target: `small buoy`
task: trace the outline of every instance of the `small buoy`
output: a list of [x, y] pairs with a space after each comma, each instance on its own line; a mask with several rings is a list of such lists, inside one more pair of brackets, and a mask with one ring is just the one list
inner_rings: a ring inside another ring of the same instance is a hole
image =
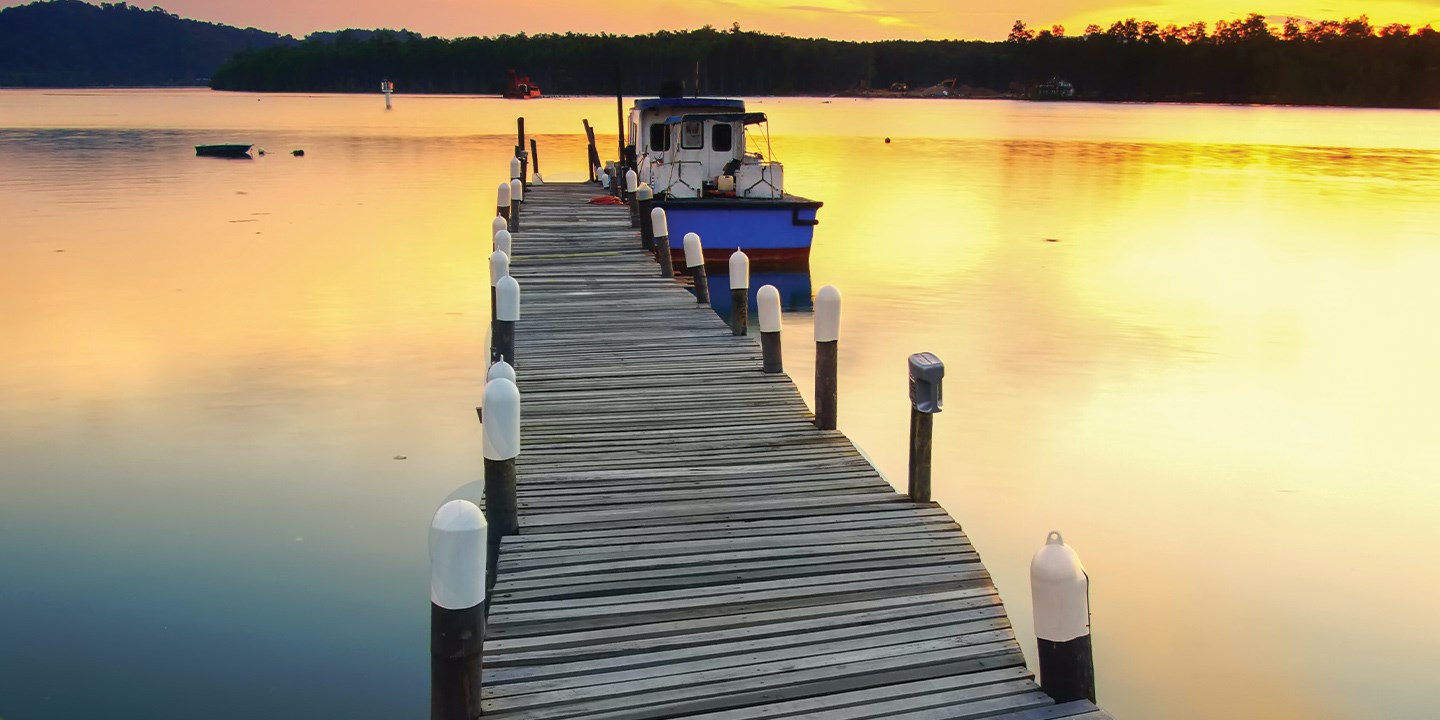
[[1045, 243], [1046, 242], [1053, 243], [1058, 243], [1060, 239], [1052, 238], [1044, 238]]
[[266, 154], [266, 151], [262, 148], [257, 151], [258, 155], [262, 156]]
[[887, 137], [883, 140], [886, 144], [890, 144], [891, 142], [891, 138]]
[[305, 155], [305, 151], [302, 149], [297, 149], [292, 151], [292, 155], [296, 157], [302, 157]]

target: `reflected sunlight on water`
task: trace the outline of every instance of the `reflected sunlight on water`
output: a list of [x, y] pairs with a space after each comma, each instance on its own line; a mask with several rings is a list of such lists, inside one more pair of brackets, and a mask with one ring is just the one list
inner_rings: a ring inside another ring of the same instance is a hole
[[[947, 410], [936, 420], [935, 497], [963, 523], [996, 578], [1021, 638], [1029, 637], [1028, 559], [1050, 529], [1062, 529], [1091, 570], [1100, 701], [1120, 717], [1215, 718], [1245, 705], [1264, 718], [1424, 717], [1423, 682], [1440, 663], [1440, 633], [1416, 631], [1440, 589], [1436, 544], [1440, 340], [1427, 311], [1439, 303], [1440, 114], [1417, 111], [762, 98], [793, 192], [823, 200], [809, 287], [836, 284], [846, 294], [839, 424], [897, 484], [905, 478], [905, 355], [927, 349], [947, 362]], [[377, 96], [262, 96], [191, 91], [0, 91], [0, 211], [9, 227], [0, 247], [6, 352], [0, 356], [0, 491], [0, 629], [0, 716], [22, 718], [94, 713], [184, 718], [202, 700], [216, 717], [415, 716], [425, 701], [425, 522], [440, 500], [480, 476], [476, 401], [486, 305], [485, 228], [520, 111], [537, 140], [547, 180], [583, 176], [582, 116], [608, 129], [614, 100], [579, 98], [533, 102], [400, 96], [390, 114]], [[786, 367], [809, 397], [808, 314], [789, 312]], [[250, 140], [270, 153], [247, 163], [194, 158], [194, 143]]]

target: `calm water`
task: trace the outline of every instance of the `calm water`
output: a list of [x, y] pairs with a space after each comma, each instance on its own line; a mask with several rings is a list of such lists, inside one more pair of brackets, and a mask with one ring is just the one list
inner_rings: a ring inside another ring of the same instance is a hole
[[[1432, 318], [1440, 285], [1440, 112], [764, 98], [791, 191], [825, 200], [811, 266], [813, 287], [834, 283], [845, 293], [840, 424], [896, 482], [905, 478], [905, 355], [929, 349], [947, 362], [947, 410], [937, 418], [936, 497], [966, 526], [995, 576], [1022, 638], [1029, 637], [1028, 559], [1050, 529], [1062, 530], [1090, 569], [1100, 700], [1121, 718], [1433, 718], [1428, 686], [1440, 669], [1440, 630], [1434, 622], [1440, 546], [1440, 335]], [[580, 118], [611, 127], [614, 101], [569, 98], [532, 102], [399, 96], [388, 114], [380, 97], [259, 96], [186, 91], [0, 92], [0, 409], [0, 715], [9, 720], [83, 717], [210, 718], [423, 717], [427, 687], [426, 523], [437, 504], [481, 477], [479, 426], [474, 422], [486, 305], [486, 228], [520, 111], [538, 140], [546, 178], [577, 179], [584, 170]], [[808, 315], [790, 313], [787, 366], [809, 396]], [[250, 163], [194, 158], [194, 143], [252, 141], [270, 153]]]

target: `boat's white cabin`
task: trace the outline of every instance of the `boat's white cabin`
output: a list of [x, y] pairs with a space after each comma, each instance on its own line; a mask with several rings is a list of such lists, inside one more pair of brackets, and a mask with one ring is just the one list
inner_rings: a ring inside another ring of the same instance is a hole
[[674, 198], [694, 198], [717, 195], [744, 198], [780, 199], [783, 195], [783, 165], [747, 148], [747, 128], [758, 126], [763, 129], [766, 119], [763, 113], [745, 112], [743, 100], [691, 98], [640, 99], [631, 111], [629, 133], [635, 152], [639, 180], [649, 184], [656, 194]]

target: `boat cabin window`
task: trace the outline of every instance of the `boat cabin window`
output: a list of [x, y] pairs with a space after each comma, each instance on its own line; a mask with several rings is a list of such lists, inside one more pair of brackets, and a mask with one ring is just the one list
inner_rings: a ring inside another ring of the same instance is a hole
[[717, 123], [713, 125], [711, 144], [712, 151], [719, 152], [728, 152], [732, 150], [733, 146], [733, 126], [727, 123]]
[[668, 127], [660, 122], [650, 125], [649, 132], [650, 136], [649, 141], [649, 151], [663, 152], [669, 150], [669, 140]]
[[704, 147], [703, 122], [682, 122], [681, 143], [682, 149], [700, 149]]

